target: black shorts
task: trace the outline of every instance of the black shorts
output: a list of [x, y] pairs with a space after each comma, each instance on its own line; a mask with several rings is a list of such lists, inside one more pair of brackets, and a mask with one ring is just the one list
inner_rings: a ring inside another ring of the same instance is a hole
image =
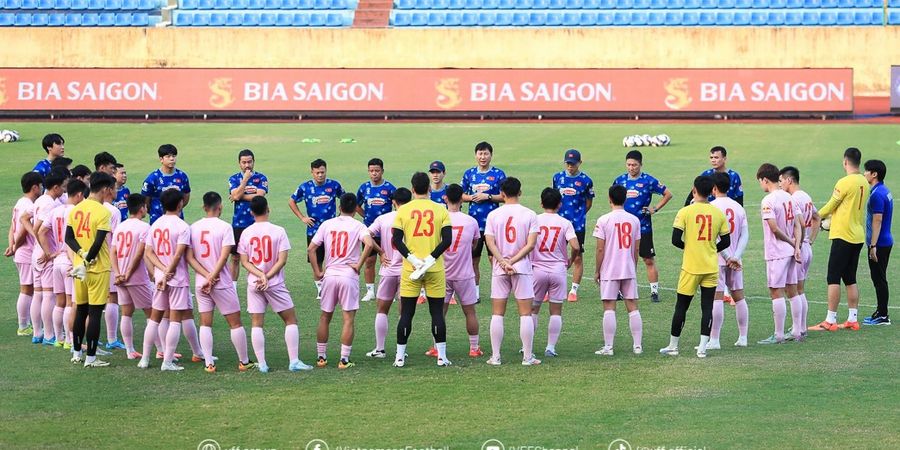
[[[318, 263], [319, 263], [320, 269], [324, 270], [323, 264], [325, 257], [325, 252], [324, 245], [320, 245], [316, 250], [316, 254]], [[307, 235], [307, 248], [308, 248], [314, 236]], [[307, 252], [307, 262], [310, 262], [309, 257]]]
[[642, 258], [655, 258], [655, 250], [653, 240], [653, 235], [651, 231], [647, 233], [641, 233], [640, 239], [639, 256]]
[[583, 231], [577, 231], [575, 232], [580, 248], [580, 253], [584, 254], [585, 250], [585, 241], [586, 233], [583, 229]]
[[841, 239], [833, 239], [831, 245], [831, 250], [829, 256], [827, 274], [827, 284], [832, 285], [838, 285], [843, 281], [844, 285], [847, 286], [858, 284], [856, 277], [859, 257], [863, 244], [852, 244]]
[[491, 256], [490, 250], [486, 248], [485, 241], [484, 230], [480, 231], [481, 235], [476, 245], [472, 248], [472, 254], [473, 258], [480, 258], [484, 250], [487, 250], [489, 256]]
[[233, 233], [235, 245], [231, 248], [231, 255], [238, 255], [238, 245], [240, 241], [240, 238], [246, 227], [233, 227]]

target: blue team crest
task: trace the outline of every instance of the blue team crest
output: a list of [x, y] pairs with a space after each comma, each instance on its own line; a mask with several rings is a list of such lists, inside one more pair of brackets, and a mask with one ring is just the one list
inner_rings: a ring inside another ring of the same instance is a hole
[[639, 188], [645, 187], [644, 186], [644, 184], [642, 183], [636, 183], [636, 187]]
[[174, 183], [180, 183], [181, 181], [181, 179], [177, 178], [175, 178], [174, 181]]
[[575, 186], [581, 186], [582, 184], [582, 182], [580, 181], [575, 181]]
[[381, 190], [381, 195], [387, 195], [389, 194], [387, 190]]
[[326, 187], [325, 192], [330, 192], [328, 193], [332, 192], [332, 188], [327, 188]]
[[488, 176], [485, 178], [489, 181], [494, 181], [495, 179], [496, 178], [492, 176]]

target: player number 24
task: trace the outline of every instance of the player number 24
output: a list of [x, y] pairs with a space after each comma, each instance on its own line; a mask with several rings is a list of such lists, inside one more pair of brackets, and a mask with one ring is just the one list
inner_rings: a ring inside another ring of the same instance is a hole
[[76, 211], [74, 217], [75, 221], [77, 224], [74, 230], [76, 237], [82, 238], [85, 237], [89, 239], [92, 238], [91, 231], [89, 226], [91, 218], [90, 219], [91, 214], [89, 213], [86, 214], [82, 211]]

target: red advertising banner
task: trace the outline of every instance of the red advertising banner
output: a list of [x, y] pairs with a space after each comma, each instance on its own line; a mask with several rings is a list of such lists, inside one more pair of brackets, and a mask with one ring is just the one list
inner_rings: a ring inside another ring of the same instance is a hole
[[853, 111], [853, 69], [25, 69], [1, 68], [0, 73], [0, 111], [282, 111], [497, 112], [846, 112]]

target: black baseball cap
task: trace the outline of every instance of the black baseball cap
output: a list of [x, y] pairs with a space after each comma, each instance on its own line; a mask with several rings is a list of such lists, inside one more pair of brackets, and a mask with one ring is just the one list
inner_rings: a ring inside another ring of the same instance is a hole
[[564, 158], [564, 163], [577, 163], [581, 162], [581, 155], [579, 151], [574, 149], [570, 149], [565, 152]]
[[444, 163], [438, 160], [439, 161], [434, 161], [430, 164], [429, 168], [429, 172], [437, 171], [441, 172], [445, 172], [445, 167]]

